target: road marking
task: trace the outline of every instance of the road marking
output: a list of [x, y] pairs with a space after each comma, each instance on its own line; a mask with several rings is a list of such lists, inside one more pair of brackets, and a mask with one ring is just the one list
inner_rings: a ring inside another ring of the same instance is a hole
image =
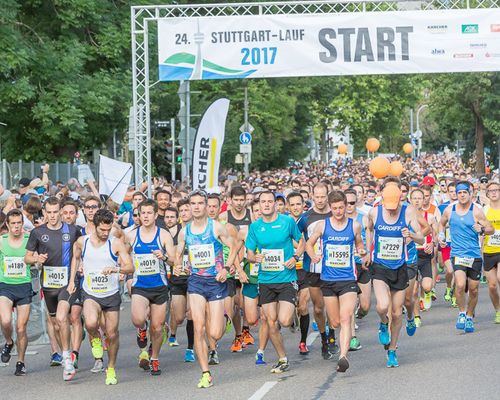
[[306, 341], [306, 345], [309, 346], [312, 344], [319, 335], [319, 332], [311, 332], [308, 336]]
[[248, 400], [260, 400], [279, 382], [275, 381], [268, 381], [263, 384], [262, 387], [257, 390]]

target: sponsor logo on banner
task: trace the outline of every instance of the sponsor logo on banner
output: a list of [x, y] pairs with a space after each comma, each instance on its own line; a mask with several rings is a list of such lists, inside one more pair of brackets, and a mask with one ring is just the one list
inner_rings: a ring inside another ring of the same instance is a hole
[[448, 26], [446, 25], [428, 25], [427, 28], [428, 32], [432, 34], [441, 34], [447, 32], [448, 28]]
[[486, 58], [496, 58], [500, 57], [500, 53], [493, 53], [487, 52], [485, 55]]
[[454, 55], [453, 53], [453, 58], [465, 59], [472, 58], [474, 57], [473, 53], [455, 53]]
[[471, 43], [470, 46], [470, 48], [479, 49], [485, 48], [487, 47], [487, 43]]
[[445, 54], [445, 50], [443, 49], [433, 49], [431, 52], [432, 55], [443, 55]]
[[479, 33], [479, 25], [477, 24], [462, 24], [461, 28], [462, 34], [475, 34]]
[[500, 32], [500, 24], [491, 24], [490, 27], [490, 31], [493, 32]]

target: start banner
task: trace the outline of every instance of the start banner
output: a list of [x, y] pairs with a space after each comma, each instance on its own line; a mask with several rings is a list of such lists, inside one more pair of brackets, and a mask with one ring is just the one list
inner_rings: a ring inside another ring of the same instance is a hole
[[500, 8], [480, 9], [348, 13], [331, 14], [171, 18], [158, 20], [159, 76], [161, 81], [184, 80], [257, 78], [344, 75], [490, 71], [500, 71]]

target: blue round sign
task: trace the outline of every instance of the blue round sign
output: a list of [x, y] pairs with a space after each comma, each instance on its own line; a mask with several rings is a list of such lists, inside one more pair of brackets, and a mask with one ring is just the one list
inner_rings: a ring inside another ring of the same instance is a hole
[[239, 139], [241, 144], [247, 144], [251, 143], [252, 137], [250, 133], [248, 132], [244, 132], [240, 134]]

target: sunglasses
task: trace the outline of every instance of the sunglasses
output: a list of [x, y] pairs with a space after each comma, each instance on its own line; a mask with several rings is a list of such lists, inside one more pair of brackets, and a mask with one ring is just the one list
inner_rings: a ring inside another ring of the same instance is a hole
[[347, 202], [348, 205], [352, 205], [351, 206], [356, 204], [356, 202], [354, 201], [350, 202]]
[[100, 207], [96, 205], [90, 206], [85, 205], [84, 208], [89, 209], [97, 209]]
[[207, 193], [203, 190], [202, 189], [198, 189], [191, 192], [190, 192], [188, 197], [190, 198], [194, 196], [200, 196], [205, 198], [206, 200], [208, 197]]

